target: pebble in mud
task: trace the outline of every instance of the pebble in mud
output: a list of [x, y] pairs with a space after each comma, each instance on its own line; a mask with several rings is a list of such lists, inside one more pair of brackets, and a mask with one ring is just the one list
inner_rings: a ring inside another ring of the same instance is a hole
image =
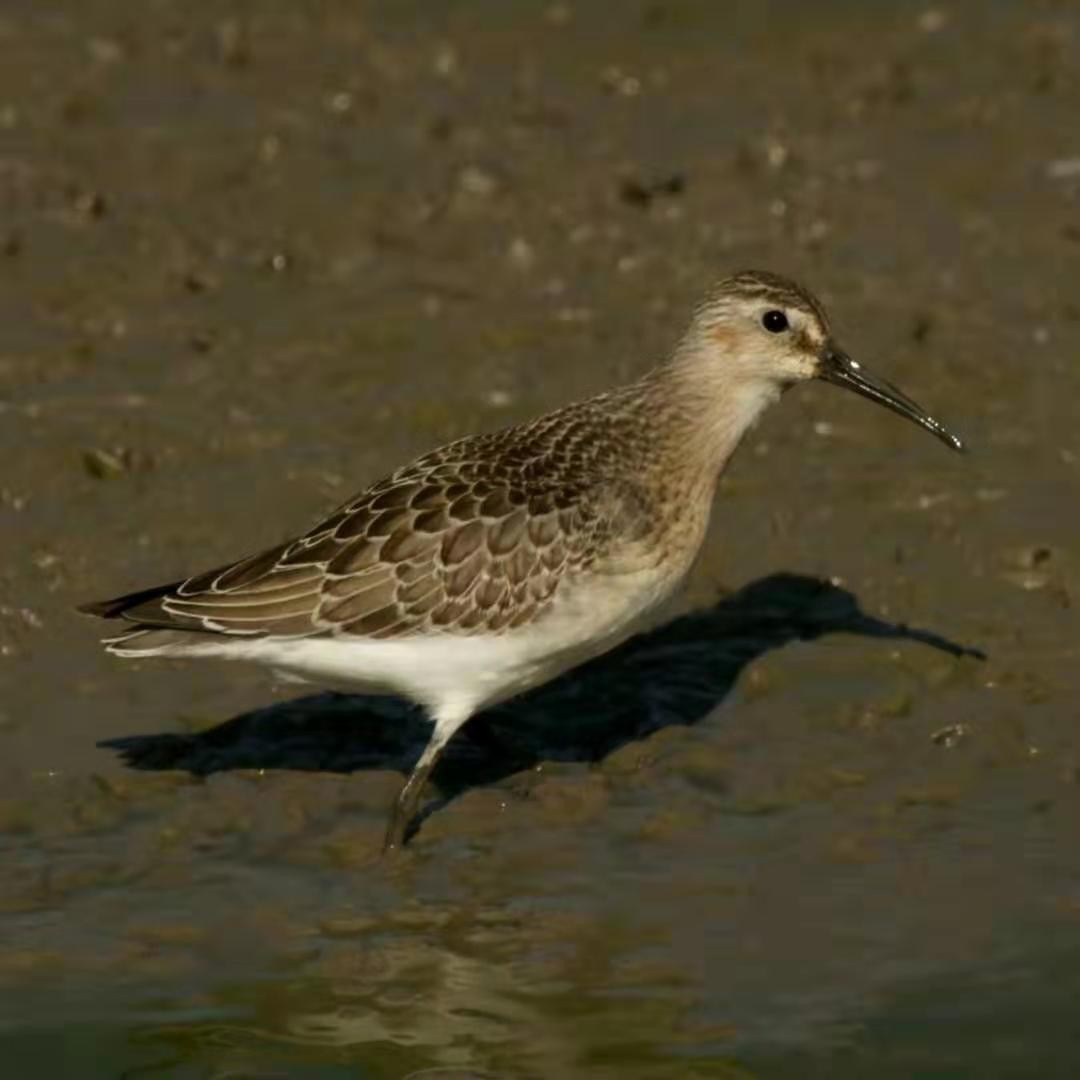
[[969, 735], [969, 726], [963, 723], [956, 723], [936, 730], [931, 736], [931, 740], [935, 745], [950, 749], [956, 746]]
[[496, 194], [502, 185], [501, 181], [493, 172], [479, 165], [470, 165], [461, 170], [457, 178], [457, 189], [464, 196], [478, 200], [487, 200]]
[[87, 474], [95, 479], [102, 480], [121, 475], [131, 469], [136, 460], [134, 453], [126, 448], [113, 448], [109, 449], [95, 448], [83, 452], [82, 459], [84, 469]]
[[1045, 588], [1053, 579], [1053, 549], [1044, 545], [1025, 545], [1008, 549], [1002, 553], [1002, 562], [1005, 568], [1000, 575], [1004, 580], [1026, 591], [1035, 591]]

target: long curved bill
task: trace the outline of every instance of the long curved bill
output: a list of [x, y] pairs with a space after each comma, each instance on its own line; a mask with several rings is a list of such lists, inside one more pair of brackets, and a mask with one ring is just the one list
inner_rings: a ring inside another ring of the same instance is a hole
[[867, 372], [861, 365], [835, 346], [828, 346], [821, 355], [817, 377], [860, 394], [915, 422], [933, 434], [955, 451], [963, 451], [965, 447], [961, 439], [928, 414], [915, 402], [890, 383]]

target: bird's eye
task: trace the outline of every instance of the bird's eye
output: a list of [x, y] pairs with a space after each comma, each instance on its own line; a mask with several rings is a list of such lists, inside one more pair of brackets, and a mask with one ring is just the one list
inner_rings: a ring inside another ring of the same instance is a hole
[[789, 323], [787, 317], [783, 311], [777, 310], [768, 310], [762, 317], [761, 321], [764, 328], [771, 333], [781, 333], [789, 328]]

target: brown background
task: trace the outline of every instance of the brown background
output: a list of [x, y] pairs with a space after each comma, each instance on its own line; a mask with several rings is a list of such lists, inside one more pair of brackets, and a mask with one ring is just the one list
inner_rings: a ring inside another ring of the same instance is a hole
[[[0, 1043], [21, 1076], [252, 1075], [396, 1077], [441, 1064], [510, 1077], [1073, 1076], [1080, 1058], [1073, 1007], [1080, 988], [1080, 751], [1076, 622], [1080, 211], [1080, 14], [1072, 3], [579, 3], [6, 2], [0, 16]], [[712, 535], [683, 607], [727, 606], [501, 713], [460, 742], [441, 777], [448, 796], [402, 859], [377, 860], [382, 815], [423, 729], [404, 709], [317, 699], [288, 710], [265, 676], [239, 667], [121, 663], [104, 656], [74, 603], [182, 575], [282, 538], [409, 456], [468, 431], [509, 423], [629, 376], [664, 353], [710, 280], [746, 265], [793, 273], [825, 298], [851, 353], [904, 388], [970, 442], [964, 459], [889, 414], [823, 386], [798, 391], [767, 417], [725, 478]], [[988, 655], [982, 662], [905, 634], [903, 624]]]

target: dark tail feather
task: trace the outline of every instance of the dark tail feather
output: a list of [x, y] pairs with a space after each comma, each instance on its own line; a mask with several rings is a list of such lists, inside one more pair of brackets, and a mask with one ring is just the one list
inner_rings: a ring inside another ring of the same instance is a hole
[[77, 606], [76, 610], [82, 613], [108, 619], [120, 618], [129, 610], [143, 603], [157, 599], [175, 591], [183, 582], [175, 582], [167, 585], [159, 586], [127, 594], [111, 599], [86, 603]]

